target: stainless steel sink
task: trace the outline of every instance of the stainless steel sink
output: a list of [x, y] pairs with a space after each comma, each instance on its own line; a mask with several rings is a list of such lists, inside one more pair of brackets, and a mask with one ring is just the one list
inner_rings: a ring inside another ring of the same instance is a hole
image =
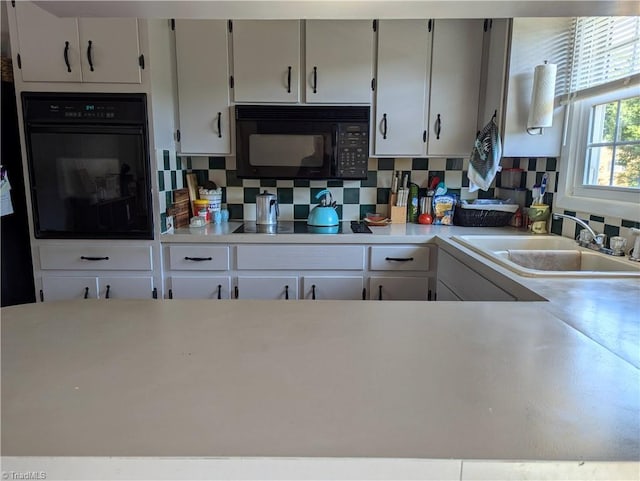
[[495, 262], [522, 276], [537, 277], [640, 277], [640, 263], [632, 262], [625, 258], [606, 255], [595, 251], [580, 247], [571, 239], [558, 236], [502, 236], [480, 235], [453, 236], [453, 240]]

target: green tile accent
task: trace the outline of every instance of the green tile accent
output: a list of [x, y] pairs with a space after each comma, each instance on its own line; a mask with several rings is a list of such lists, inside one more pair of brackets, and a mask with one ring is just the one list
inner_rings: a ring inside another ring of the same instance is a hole
[[226, 159], [223, 157], [209, 157], [208, 159], [209, 165], [209, 169], [224, 170], [225, 170], [226, 166]]
[[620, 233], [620, 228], [616, 226], [605, 224], [604, 227], [604, 234], [606, 234], [607, 238], [607, 242], [614, 236], [618, 236]]
[[344, 183], [344, 181], [343, 180], [339, 180], [333, 179], [335, 180], [328, 180], [327, 182], [327, 186], [328, 188], [335, 187], [343, 187]]
[[164, 179], [164, 173], [163, 171], [159, 171], [158, 174], [158, 190], [161, 192], [165, 190]]
[[255, 204], [256, 202], [256, 196], [260, 193], [260, 189], [256, 187], [250, 187], [244, 189], [244, 203], [251, 203]]
[[171, 191], [167, 191], [165, 192], [166, 202], [166, 206], [168, 207], [172, 205], [173, 203], [173, 192]]
[[447, 158], [446, 161], [446, 170], [462, 170], [463, 168], [463, 159], [461, 158]]
[[293, 188], [278, 188], [277, 190], [277, 194], [278, 202], [281, 204], [293, 204]]
[[177, 156], [176, 159], [176, 164], [177, 170], [182, 170], [182, 157]]
[[171, 188], [172, 190], [176, 190], [177, 188], [177, 171], [172, 171], [170, 172], [171, 180]]
[[169, 151], [167, 150], [163, 150], [163, 158], [164, 170], [170, 170], [170, 164]]
[[428, 158], [413, 158], [412, 161], [412, 170], [428, 170]]
[[546, 163], [546, 171], [550, 172], [558, 170], [557, 169], [557, 159], [555, 158], [547, 158]]
[[263, 187], [276, 187], [277, 185], [277, 180], [275, 179], [260, 179], [260, 186]]
[[161, 232], [163, 232], [167, 230], [167, 228], [166, 217], [167, 217], [166, 213], [162, 213], [160, 214], [161, 226]]
[[237, 171], [233, 170], [227, 170], [226, 173], [226, 183], [227, 187], [242, 187], [243, 183], [242, 184], [242, 179], [237, 178]]
[[367, 179], [361, 181], [361, 187], [377, 187], [377, 171], [368, 171], [367, 175]]
[[590, 215], [589, 220], [591, 221], [603, 223], [605, 222], [605, 218], [601, 216], [594, 215]]
[[622, 219], [621, 224], [622, 227], [631, 228], [640, 228], [640, 222], [637, 222], [632, 220]]
[[379, 158], [378, 161], [378, 170], [394, 170], [395, 159], [393, 158]]
[[376, 206], [374, 205], [373, 205], [364, 204], [360, 205], [360, 214], [359, 219], [361, 219], [365, 218], [367, 213], [376, 212]]
[[307, 219], [310, 211], [310, 209], [308, 205], [294, 205], [294, 219], [298, 220]]
[[343, 195], [343, 203], [346, 204], [358, 204], [360, 200], [359, 195], [360, 192], [358, 188], [344, 188]]
[[320, 200], [316, 199], [316, 195], [323, 190], [326, 190], [323, 188], [319, 188], [315, 187], [310, 189], [310, 203], [313, 204], [318, 204]]
[[379, 204], [388, 204], [389, 201], [390, 189], [386, 188], [377, 188], [377, 196], [376, 203]]
[[310, 187], [310, 181], [306, 179], [295, 179], [294, 182], [294, 187]]
[[187, 159], [187, 169], [190, 170], [192, 169], [192, 160], [190, 156], [188, 156]]

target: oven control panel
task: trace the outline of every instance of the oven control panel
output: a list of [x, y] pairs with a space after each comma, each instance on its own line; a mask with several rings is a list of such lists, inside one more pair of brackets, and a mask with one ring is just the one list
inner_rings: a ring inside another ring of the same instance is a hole
[[368, 170], [369, 139], [368, 130], [368, 125], [363, 123], [359, 124], [340, 124], [338, 128], [337, 155], [336, 154], [335, 177], [345, 179], [366, 179]]

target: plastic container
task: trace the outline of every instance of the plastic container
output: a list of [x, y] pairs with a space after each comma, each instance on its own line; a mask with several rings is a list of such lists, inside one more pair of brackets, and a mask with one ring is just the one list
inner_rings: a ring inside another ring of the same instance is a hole
[[193, 211], [195, 215], [198, 215], [200, 211], [204, 210], [208, 210], [209, 201], [207, 200], [201, 199], [197, 199], [193, 201]]
[[501, 187], [512, 188], [520, 188], [521, 184], [522, 175], [524, 171], [519, 168], [511, 168], [507, 169], [503, 169], [501, 172]]
[[200, 198], [208, 202], [208, 210], [211, 212], [218, 212], [221, 210], [222, 192], [215, 192], [213, 193], [199, 193]]

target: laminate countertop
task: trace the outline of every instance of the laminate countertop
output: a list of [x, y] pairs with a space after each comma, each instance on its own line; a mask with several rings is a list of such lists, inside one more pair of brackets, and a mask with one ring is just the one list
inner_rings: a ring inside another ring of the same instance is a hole
[[237, 456], [349, 457], [532, 460], [637, 461], [640, 457], [640, 370], [541, 308], [541, 303], [342, 301], [274, 301], [88, 300], [34, 304], [2, 308], [2, 455], [9, 456]]

